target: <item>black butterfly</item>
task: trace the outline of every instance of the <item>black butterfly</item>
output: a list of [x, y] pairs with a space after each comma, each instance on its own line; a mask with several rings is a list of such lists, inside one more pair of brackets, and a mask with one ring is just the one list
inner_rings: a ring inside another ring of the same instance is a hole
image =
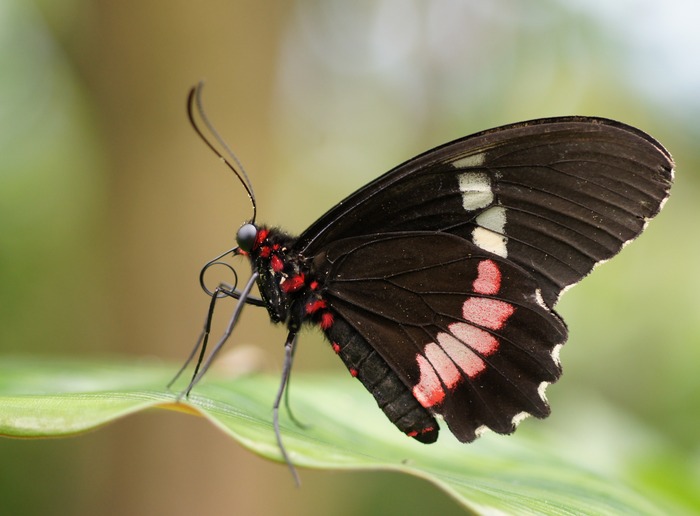
[[[240, 227], [232, 254], [249, 258], [254, 274], [242, 292], [223, 285], [213, 293], [209, 319], [217, 298], [227, 295], [240, 300], [227, 332], [213, 353], [227, 340], [244, 302], [265, 307], [274, 323], [283, 323], [288, 330], [284, 376], [275, 404], [275, 425], [278, 430], [277, 408], [289, 374], [297, 334], [305, 324], [319, 326], [352, 375], [359, 379], [398, 430], [426, 444], [436, 441], [439, 429], [435, 416], [441, 416], [452, 433], [462, 442], [471, 442], [486, 429], [508, 435], [525, 416], [546, 417], [550, 412], [544, 389], [562, 374], [557, 352], [567, 339], [567, 327], [553, 309], [561, 294], [639, 235], [664, 204], [673, 181], [673, 162], [668, 152], [650, 136], [632, 127], [607, 119], [576, 116], [535, 120], [496, 128], [450, 142], [405, 162], [347, 197], [297, 237], [251, 221]], [[248, 295], [256, 282], [262, 299]], [[208, 361], [187, 389], [187, 393], [208, 367]], [[241, 179], [252, 198], [250, 183]]]

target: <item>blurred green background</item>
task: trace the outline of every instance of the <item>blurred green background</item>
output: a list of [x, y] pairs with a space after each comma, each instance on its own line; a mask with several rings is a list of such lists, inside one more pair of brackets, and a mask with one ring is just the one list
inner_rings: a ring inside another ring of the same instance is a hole
[[[156, 357], [176, 363], [185, 357], [201, 326], [208, 301], [196, 282], [201, 264], [232, 246], [236, 229], [251, 212], [242, 188], [195, 136], [184, 115], [187, 88], [205, 78], [205, 104], [210, 117], [247, 167], [257, 193], [259, 220], [299, 232], [348, 193], [402, 161], [433, 146], [482, 129], [526, 119], [569, 114], [595, 115], [618, 119], [649, 132], [670, 150], [677, 162], [677, 182], [668, 205], [642, 238], [564, 297], [558, 309], [570, 325], [571, 339], [562, 352], [565, 375], [548, 393], [554, 413], [546, 422], [528, 421], [522, 427], [544, 426], [555, 435], [552, 445], [587, 450], [592, 467], [614, 472], [613, 454], [630, 445], [626, 467], [700, 511], [700, 310], [699, 175], [700, 5], [693, 1], [591, 0], [448, 0], [312, 1], [270, 2], [206, 0], [201, 2], [0, 0], [0, 355]], [[454, 503], [425, 482], [389, 473], [339, 473], [302, 471], [304, 487], [297, 491], [285, 467], [254, 457], [201, 419], [160, 412], [137, 415], [87, 435], [61, 441], [0, 441], [0, 514], [323, 514], [460, 513]], [[235, 341], [257, 347], [262, 368], [280, 370], [284, 330], [271, 327], [263, 310], [247, 310]], [[328, 369], [347, 374], [316, 332], [303, 335], [296, 370]], [[645, 456], [630, 444], [629, 428], [661, 445]]]

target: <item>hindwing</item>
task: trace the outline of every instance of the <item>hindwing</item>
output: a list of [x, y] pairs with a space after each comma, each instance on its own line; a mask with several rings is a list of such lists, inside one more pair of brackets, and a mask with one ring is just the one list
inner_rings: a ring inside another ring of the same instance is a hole
[[334, 242], [315, 258], [316, 273], [324, 278], [322, 295], [335, 315], [352, 327], [378, 352], [420, 404], [431, 413], [440, 414], [458, 439], [471, 442], [484, 426], [500, 433], [511, 433], [523, 415], [545, 416], [550, 412], [544, 396], [544, 386], [560, 377], [557, 349], [566, 339], [566, 327], [559, 317], [543, 303], [538, 284], [529, 273], [509, 260], [483, 250], [470, 241], [451, 234], [431, 232], [400, 232], [350, 238]]

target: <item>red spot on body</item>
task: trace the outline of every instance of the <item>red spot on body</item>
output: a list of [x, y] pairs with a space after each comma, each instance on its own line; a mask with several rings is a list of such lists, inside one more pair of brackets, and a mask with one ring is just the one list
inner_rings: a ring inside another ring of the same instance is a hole
[[311, 290], [317, 290], [318, 286], [319, 286], [318, 281], [315, 281], [315, 280], [311, 282], [309, 286]]
[[354, 368], [350, 368], [349, 371], [352, 377], [357, 377], [358, 373], [358, 370]]
[[321, 318], [320, 325], [323, 330], [325, 330], [329, 329], [332, 325], [334, 321], [334, 317], [332, 313], [330, 312], [324, 312], [321, 316]]
[[281, 289], [286, 293], [296, 292], [303, 287], [304, 283], [304, 274], [299, 274], [288, 278], [280, 284]]
[[496, 263], [492, 260], [483, 260], [478, 265], [478, 275], [476, 279], [473, 283], [473, 289], [476, 293], [488, 295], [493, 295], [499, 292], [501, 284], [501, 273]]
[[280, 249], [280, 244], [274, 244], [272, 247], [272, 249], [276, 251]]
[[[284, 264], [282, 260], [279, 256], [275, 255], [273, 255], [271, 259], [271, 267], [273, 271], [278, 273], [282, 271], [284, 267]], [[263, 249], [269, 249], [269, 247], [265, 248]]]
[[257, 232], [255, 241], [253, 247], [253, 249], [255, 249], [261, 245], [267, 238], [270, 231], [266, 229], [262, 229]]
[[305, 310], [307, 314], [312, 314], [322, 309], [326, 308], [327, 304], [324, 300], [319, 299], [314, 301], [307, 303]]
[[265, 246], [261, 247], [259, 252], [259, 256], [263, 258], [267, 258], [270, 256], [271, 252], [271, 248], [268, 246]]
[[335, 342], [332, 343], [332, 348], [337, 355], [339, 353], [341, 349], [339, 345]]
[[428, 428], [423, 428], [419, 430], [414, 430], [407, 433], [406, 435], [410, 437], [416, 437], [420, 435], [423, 435], [427, 433], [433, 432], [435, 429], [434, 427], [426, 427]]

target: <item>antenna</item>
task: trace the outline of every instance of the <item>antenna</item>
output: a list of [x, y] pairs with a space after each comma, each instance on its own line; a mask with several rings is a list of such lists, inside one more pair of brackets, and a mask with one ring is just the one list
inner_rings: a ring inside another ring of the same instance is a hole
[[[187, 111], [190, 122], [193, 128], [202, 140], [216, 155], [236, 176], [244, 187], [251, 202], [253, 210], [253, 216], [249, 223], [254, 223], [256, 218], [257, 210], [255, 198], [252, 185], [240, 161], [220, 135], [208, 118], [203, 108], [201, 97], [204, 82], [200, 81], [196, 86], [191, 89], [188, 95], [187, 106]], [[208, 132], [212, 135], [215, 141], [223, 148], [225, 152], [234, 164], [226, 158], [204, 134], [201, 128], [195, 120], [195, 109]]]

